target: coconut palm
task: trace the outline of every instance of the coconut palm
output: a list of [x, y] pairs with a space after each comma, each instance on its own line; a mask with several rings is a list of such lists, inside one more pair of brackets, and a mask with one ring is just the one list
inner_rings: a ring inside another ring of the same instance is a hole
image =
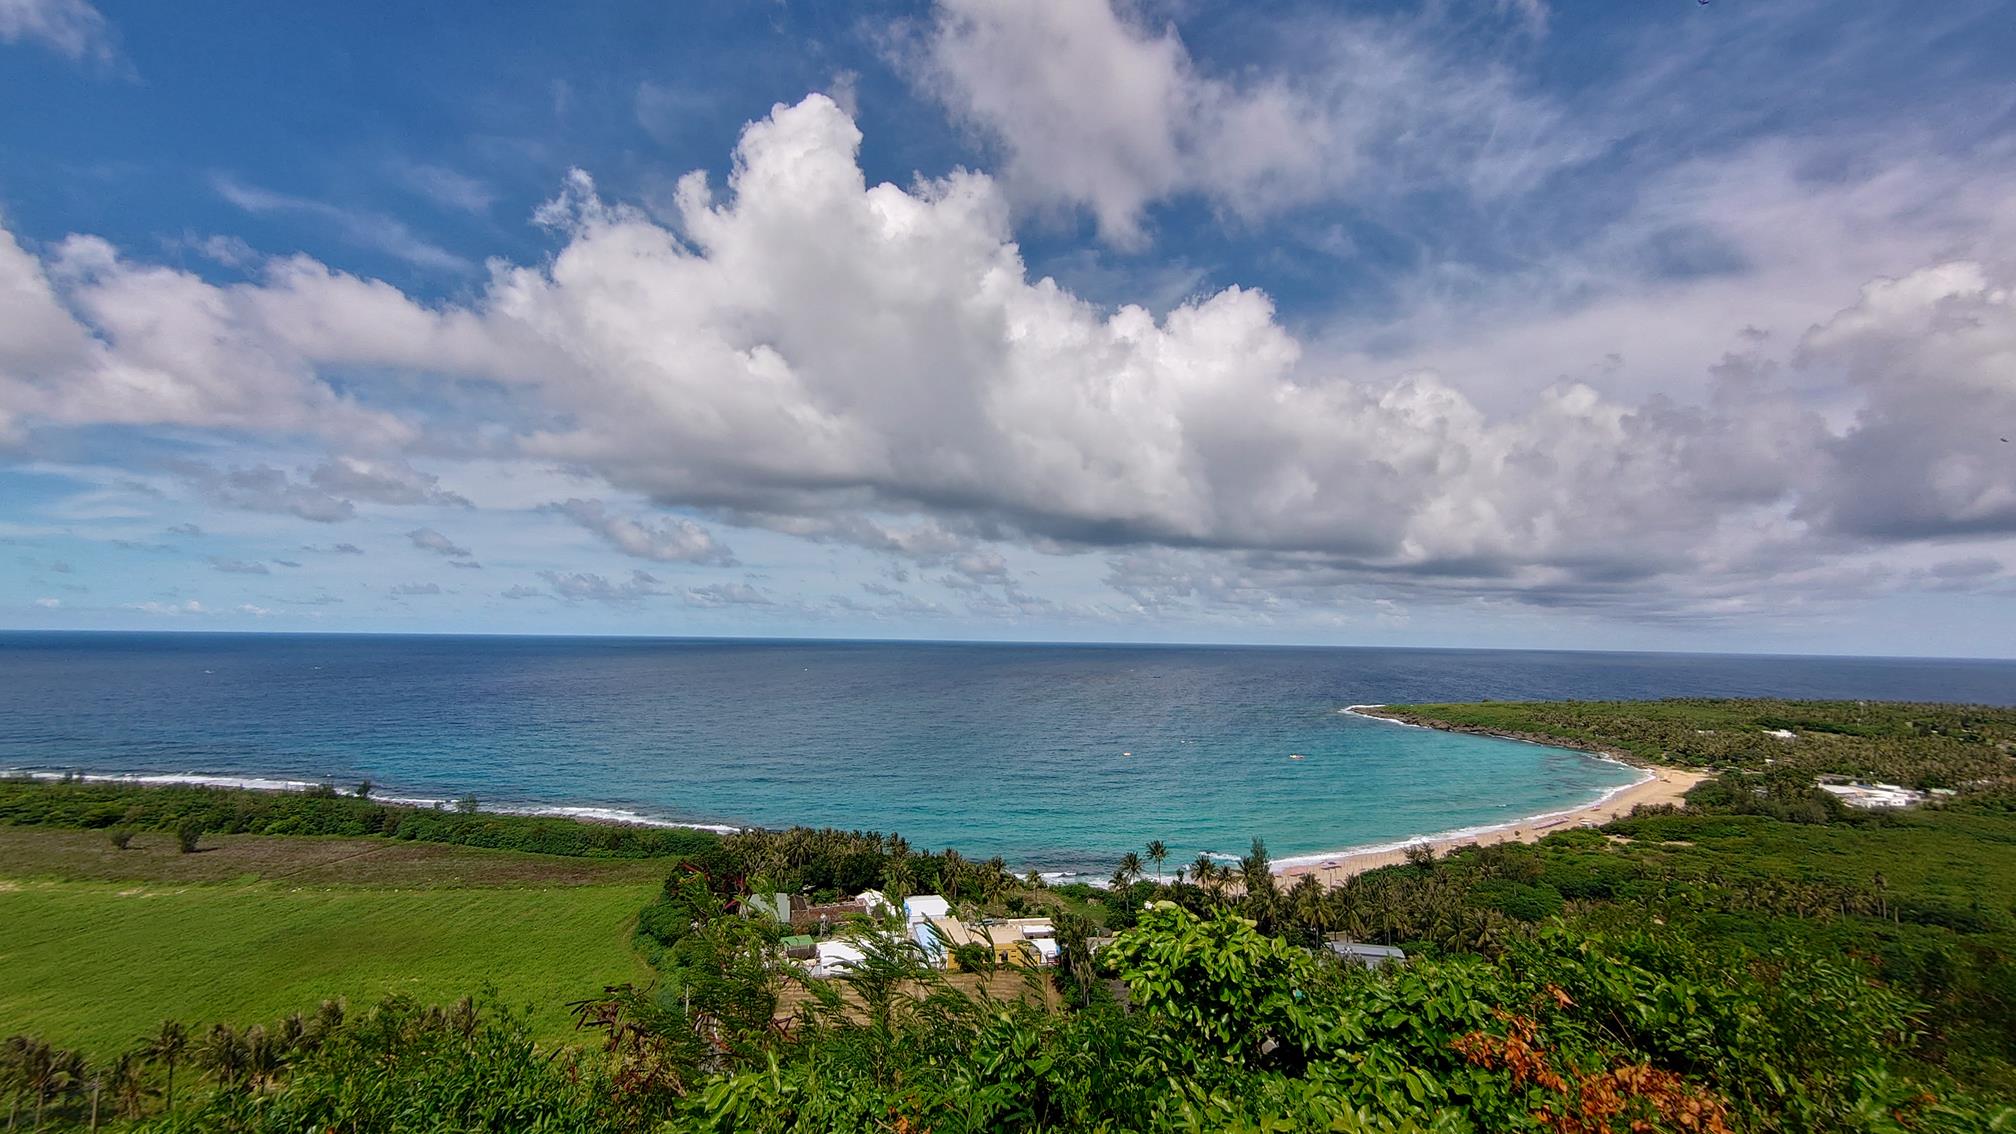
[[141, 1065], [146, 1056], [144, 1049], [121, 1054], [106, 1072], [106, 1084], [112, 1095], [114, 1112], [117, 1117], [130, 1120], [143, 1117], [147, 1092]]
[[174, 1104], [175, 1067], [188, 1050], [188, 1036], [185, 1026], [174, 1020], [164, 1020], [158, 1032], [142, 1039], [142, 1052], [149, 1061], [162, 1065], [166, 1074], [165, 1107], [172, 1112]]
[[1118, 869], [1119, 874], [1126, 876], [1130, 881], [1141, 878], [1145, 870], [1145, 865], [1140, 855], [1130, 850], [1120, 858]]
[[1190, 873], [1192, 878], [1200, 883], [1212, 876], [1216, 870], [1216, 862], [1207, 853], [1200, 853], [1190, 865]]
[[1161, 880], [1162, 867], [1168, 856], [1167, 846], [1160, 839], [1149, 841], [1146, 847], [1146, 856], [1155, 866], [1157, 873], [1158, 885]]
[[214, 1026], [206, 1036], [197, 1054], [198, 1060], [219, 1084], [227, 1089], [237, 1087], [245, 1077], [248, 1059], [247, 1044], [228, 1026], [220, 1023]]

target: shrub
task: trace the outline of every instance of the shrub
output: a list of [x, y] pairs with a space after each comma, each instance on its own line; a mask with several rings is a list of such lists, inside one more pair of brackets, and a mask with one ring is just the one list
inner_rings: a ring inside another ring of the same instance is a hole
[[123, 851], [127, 849], [133, 837], [133, 832], [127, 828], [115, 828], [110, 832], [109, 839], [115, 849]]
[[180, 853], [187, 854], [196, 852], [201, 838], [204, 832], [204, 827], [199, 821], [192, 820], [183, 822], [176, 830]]

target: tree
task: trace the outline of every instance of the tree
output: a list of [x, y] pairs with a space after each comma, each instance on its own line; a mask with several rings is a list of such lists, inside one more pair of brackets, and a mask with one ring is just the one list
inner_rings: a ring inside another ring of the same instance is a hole
[[183, 822], [177, 829], [178, 845], [181, 854], [196, 853], [204, 828], [200, 820], [191, 819]]
[[456, 811], [465, 814], [472, 814], [477, 812], [479, 808], [479, 800], [473, 795], [467, 795], [456, 802]]
[[1143, 875], [1145, 867], [1141, 856], [1135, 852], [1130, 851], [1123, 855], [1119, 863], [1117, 877], [1123, 876], [1130, 882], [1139, 878]]
[[115, 1116], [128, 1120], [137, 1119], [143, 1116], [147, 1088], [140, 1068], [146, 1052], [142, 1050], [122, 1053], [110, 1067], [106, 1075], [106, 1086], [111, 1090]]
[[1161, 880], [1162, 867], [1168, 856], [1167, 846], [1160, 839], [1149, 841], [1146, 847], [1147, 858], [1154, 864], [1157, 872], [1158, 884]]
[[162, 1065], [166, 1073], [165, 1108], [171, 1112], [174, 1105], [174, 1079], [176, 1066], [188, 1049], [188, 1036], [185, 1027], [177, 1021], [164, 1020], [156, 1034], [142, 1039], [142, 1050], [149, 1061]]
[[360, 799], [368, 799], [376, 787], [370, 779], [362, 779], [354, 790], [355, 796]]
[[133, 832], [127, 828], [121, 827], [112, 829], [109, 835], [110, 842], [116, 850], [124, 851], [128, 848], [133, 837]]

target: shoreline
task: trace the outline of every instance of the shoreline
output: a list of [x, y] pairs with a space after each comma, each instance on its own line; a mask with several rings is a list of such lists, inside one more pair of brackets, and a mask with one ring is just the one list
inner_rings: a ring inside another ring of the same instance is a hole
[[[268, 792], [297, 792], [330, 789], [340, 796], [358, 797], [354, 790], [332, 786], [329, 782], [250, 776], [230, 776], [195, 773], [95, 773], [61, 772], [17, 768], [0, 770], [0, 779], [12, 777], [47, 782], [70, 781], [148, 787], [189, 787]], [[519, 805], [483, 803], [478, 813], [518, 817], [557, 818], [593, 824], [699, 830], [722, 835], [736, 834], [746, 829], [734, 825], [664, 819], [625, 809], [579, 805]], [[454, 808], [454, 799], [381, 794], [374, 792], [366, 798], [369, 802], [423, 810]]]
[[[1426, 844], [1439, 854], [1457, 846], [1535, 841], [1558, 830], [1597, 825], [1628, 814], [1639, 804], [1679, 803], [1685, 792], [1708, 776], [1697, 771], [1648, 765], [1619, 753], [1540, 738], [1474, 729], [1447, 729], [1582, 753], [1590, 757], [1633, 768], [1642, 774], [1634, 782], [1613, 787], [1587, 803], [1487, 825], [1415, 834], [1402, 839], [1285, 856], [1274, 861], [1273, 873], [1292, 880], [1313, 873], [1328, 887], [1368, 870], [1405, 863], [1408, 848]], [[321, 780], [194, 773], [81, 773], [16, 767], [0, 770], [0, 777], [20, 777], [51, 782], [63, 780], [141, 786], [186, 786], [274, 792], [330, 789], [345, 797], [356, 793]], [[485, 804], [479, 810], [496, 815], [557, 818], [594, 824], [699, 830], [727, 836], [748, 829], [727, 824], [674, 820], [627, 809], [587, 805]], [[454, 799], [372, 793], [371, 802], [422, 809], [454, 807]], [[1052, 869], [1040, 871], [1049, 885], [1080, 883], [1103, 887], [1104, 880], [1097, 870]], [[1380, 704], [1349, 705], [1337, 711], [1403, 728], [1433, 728], [1369, 711], [1383, 708]]]
[[[1363, 872], [1405, 863], [1408, 849], [1425, 844], [1439, 856], [1460, 846], [1486, 846], [1512, 842], [1532, 843], [1559, 831], [1600, 825], [1629, 815], [1638, 805], [1681, 804], [1686, 792], [1711, 776], [1703, 771], [1648, 764], [1615, 752], [1478, 729], [1445, 729], [1575, 751], [1640, 770], [1643, 774], [1637, 781], [1608, 790], [1594, 801], [1572, 808], [1530, 816], [1491, 826], [1422, 835], [1400, 842], [1348, 848], [1326, 855], [1297, 855], [1274, 864], [1277, 876], [1296, 879], [1313, 874], [1324, 887], [1333, 887]], [[1434, 727], [1368, 712], [1384, 705], [1349, 705], [1340, 712], [1401, 727], [1428, 728]]]

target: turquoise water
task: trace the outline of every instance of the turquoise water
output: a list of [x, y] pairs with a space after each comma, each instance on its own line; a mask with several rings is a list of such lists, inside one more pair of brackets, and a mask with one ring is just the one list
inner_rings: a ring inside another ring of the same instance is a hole
[[1452, 651], [729, 642], [692, 640], [0, 633], [0, 768], [380, 783], [389, 794], [436, 800], [474, 794], [488, 806], [589, 808], [695, 823], [778, 826], [800, 823], [900, 832], [920, 847], [955, 846], [970, 856], [1002, 855], [1019, 868], [1109, 870], [1118, 854], [1160, 837], [1180, 863], [1203, 851], [1237, 853], [1259, 835], [1279, 859], [1505, 822], [1579, 805], [1636, 777], [1632, 771], [1572, 751], [1394, 726], [1340, 712], [1354, 703], [1505, 698], [1771, 695], [2016, 702], [2016, 662]]

